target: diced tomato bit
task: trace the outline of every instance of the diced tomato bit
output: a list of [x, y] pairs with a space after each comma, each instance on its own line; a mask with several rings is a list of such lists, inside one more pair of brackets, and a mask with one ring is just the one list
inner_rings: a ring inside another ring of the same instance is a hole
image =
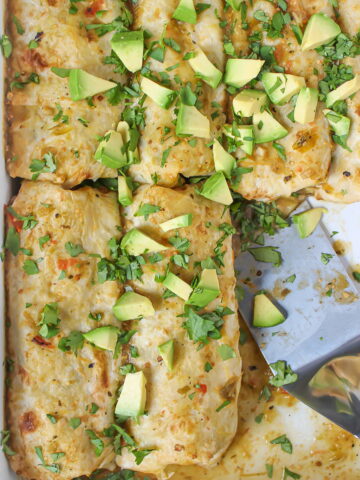
[[71, 259], [58, 259], [57, 263], [60, 270], [67, 270], [67, 268], [68, 268], [79, 263], [79, 260], [78, 260], [74, 258], [69, 258]]
[[8, 217], [10, 222], [14, 228], [15, 228], [18, 233], [22, 230], [23, 222], [24, 221], [19, 220], [14, 217], [8, 212], [7, 211], [7, 215]]
[[205, 384], [200, 384], [197, 386], [196, 387], [202, 394], [206, 394], [207, 392], [207, 385]]
[[87, 7], [85, 11], [85, 15], [88, 17], [94, 16], [97, 12], [101, 10], [103, 6], [103, 0], [96, 0], [88, 7]]

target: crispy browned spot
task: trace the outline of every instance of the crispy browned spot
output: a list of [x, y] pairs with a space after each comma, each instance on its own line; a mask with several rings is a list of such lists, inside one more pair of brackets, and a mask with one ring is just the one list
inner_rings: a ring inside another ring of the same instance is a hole
[[303, 153], [309, 150], [315, 146], [317, 139], [318, 136], [314, 128], [311, 130], [303, 130], [298, 132], [297, 135], [297, 139], [293, 146], [294, 149], [302, 153]]
[[41, 346], [50, 347], [52, 347], [52, 344], [42, 337], [38, 335], [33, 338], [32, 341], [33, 342]]
[[44, 60], [40, 53], [33, 49], [28, 49], [24, 55], [24, 59], [29, 65], [32, 69], [43, 69], [48, 66], [48, 64], [45, 59]]
[[31, 433], [36, 431], [38, 426], [38, 421], [35, 413], [31, 411], [25, 413], [24, 414], [20, 419], [20, 430], [24, 433]]

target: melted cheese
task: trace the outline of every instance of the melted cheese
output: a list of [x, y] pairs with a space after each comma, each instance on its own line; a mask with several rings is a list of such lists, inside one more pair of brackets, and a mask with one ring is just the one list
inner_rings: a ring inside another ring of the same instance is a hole
[[[76, 357], [73, 353], [65, 353], [57, 348], [60, 338], [75, 330], [86, 332], [100, 324], [88, 318], [89, 313], [103, 313], [101, 325], [118, 324], [112, 314], [111, 309], [122, 289], [120, 284], [110, 281], [103, 284], [95, 283], [98, 258], [89, 257], [89, 252], [108, 256], [107, 240], [118, 233], [117, 226], [121, 223], [115, 195], [111, 193], [101, 193], [89, 187], [72, 192], [51, 184], [40, 182], [25, 182], [12, 206], [19, 215], [34, 215], [38, 223], [32, 230], [20, 230], [21, 247], [33, 250], [33, 256], [29, 257], [20, 252], [16, 257], [8, 252], [6, 259], [6, 272], [8, 307], [7, 354], [14, 362], [7, 394], [7, 417], [11, 434], [12, 447], [18, 453], [10, 459], [13, 470], [26, 478], [40, 480], [58, 479], [63, 480], [89, 474], [99, 467], [109, 468], [113, 467], [114, 453], [112, 448], [107, 446], [101, 456], [96, 457], [85, 430], [89, 428], [101, 437], [102, 430], [112, 422], [114, 407], [119, 381], [119, 360], [114, 360], [111, 353], [99, 350], [86, 343]], [[46, 304], [57, 301], [61, 320], [59, 334], [48, 340], [43, 340], [39, 333], [40, 314]], [[41, 466], [34, 450], [38, 446], [42, 447], [46, 462], [51, 464], [51, 453], [63, 452], [66, 456], [58, 462], [62, 468], [60, 474], [53, 474]], [[38, 262], [40, 273], [28, 276], [22, 269], [24, 261], [30, 259], [44, 259]], [[85, 252], [72, 259], [64, 248], [67, 241], [82, 245]], [[79, 417], [83, 423], [75, 430], [69, 425], [69, 419]], [[89, 407], [93, 401], [100, 407], [95, 415], [90, 414]], [[50, 235], [50, 241], [40, 248], [39, 237]], [[54, 415], [58, 421], [54, 424], [48, 420], [47, 414]], [[59, 274], [66, 267], [66, 278], [59, 280]]]
[[[165, 257], [161, 262], [145, 265], [142, 279], [132, 283], [136, 291], [150, 297], [156, 309], [156, 315], [140, 320], [134, 328], [138, 329], [131, 342], [138, 347], [140, 356], [133, 361], [139, 369], [144, 370], [148, 383], [147, 415], [140, 417], [139, 423], [129, 422], [129, 430], [141, 448], [154, 449], [139, 466], [135, 464], [134, 456], [125, 449], [117, 459], [118, 466], [149, 473], [161, 473], [166, 466], [172, 464], [184, 465], [189, 464], [214, 466], [229, 445], [235, 433], [237, 421], [236, 407], [241, 375], [241, 364], [238, 353], [238, 320], [236, 314], [225, 316], [221, 340], [212, 340], [199, 351], [182, 326], [184, 319], [178, 316], [184, 313], [184, 301], [178, 297], [162, 298], [164, 287], [155, 281], [155, 274], [164, 275], [167, 266], [189, 284], [199, 269], [195, 263], [214, 255], [215, 245], [223, 233], [218, 230], [219, 225], [230, 220], [229, 213], [222, 215], [223, 207], [196, 195], [193, 187], [189, 186], [182, 189], [172, 190], [157, 186], [140, 188], [133, 204], [125, 209], [125, 229], [140, 228], [154, 238], [164, 242], [178, 232], [180, 236], [188, 239], [191, 243], [189, 250], [191, 254], [189, 269], [177, 268], [169, 258], [176, 252], [173, 248], [163, 253]], [[224, 267], [220, 276], [221, 296], [207, 307], [206, 311], [213, 311], [217, 305], [223, 305], [236, 312], [237, 306], [234, 294], [235, 281], [230, 236], [224, 242]], [[186, 213], [193, 213], [193, 222], [191, 226], [163, 234], [158, 225], [162, 222]], [[157, 346], [171, 338], [175, 339], [175, 363], [173, 371], [168, 372], [157, 350]], [[145, 203], [161, 206], [161, 210], [151, 215], [146, 222], [143, 217], [133, 217], [140, 205]], [[221, 360], [217, 348], [222, 343], [229, 345], [236, 353], [236, 357], [225, 361]], [[230, 404], [217, 413], [216, 409], [226, 400], [230, 400]], [[196, 387], [197, 383], [206, 385], [206, 393], [202, 393]], [[208, 374], [204, 369], [206, 361], [214, 366]], [[193, 400], [188, 396], [196, 392]], [[210, 227], [205, 226], [206, 222], [212, 222]]]

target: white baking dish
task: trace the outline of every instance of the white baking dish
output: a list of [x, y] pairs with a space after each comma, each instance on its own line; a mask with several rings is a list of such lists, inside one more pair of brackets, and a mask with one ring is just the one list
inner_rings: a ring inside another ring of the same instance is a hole
[[[329, 214], [325, 216], [324, 220], [330, 232], [335, 230], [339, 232], [336, 236], [336, 240], [342, 242], [346, 247], [344, 261], [351, 273], [353, 266], [360, 267], [360, 243], [358, 240], [360, 236], [360, 203], [345, 206], [325, 204], [329, 210]], [[10, 179], [6, 173], [4, 156], [3, 152], [0, 166], [0, 205], [2, 209], [9, 201], [16, 188], [15, 183]], [[304, 420], [301, 408], [295, 408], [292, 418], [293, 425], [302, 425], [302, 435], [306, 435], [306, 430], [310, 436], [312, 429], [312, 425]], [[20, 480], [9, 468], [5, 455], [0, 452], [0, 480]], [[2, 333], [5, 329], [5, 311], [4, 278], [2, 270], [0, 277], [0, 305], [2, 312], [2, 320], [1, 325]], [[4, 370], [2, 367], [0, 374], [1, 409], [4, 411]], [[288, 421], [288, 413], [285, 408], [281, 416], [281, 410], [279, 413], [278, 424], [286, 424]], [[0, 354], [2, 359], [5, 360], [5, 341], [3, 333], [0, 347]], [[0, 215], [0, 223], [1, 241], [3, 245], [4, 220], [3, 215]], [[5, 429], [5, 417], [1, 414], [0, 423], [0, 430]], [[4, 152], [4, 145], [3, 136], [0, 136], [0, 151]], [[3, 110], [1, 105], [1, 127], [4, 131], [3, 116]], [[2, 99], [3, 97], [3, 85], [0, 81], [0, 93]], [[3, 69], [3, 59], [0, 54], [0, 68]], [[296, 463], [296, 451], [292, 456], [292, 461]], [[3, 14], [3, 1], [0, 6], [0, 14]], [[314, 204], [325, 205], [324, 202], [314, 202]], [[314, 471], [314, 480], [319, 478]]]

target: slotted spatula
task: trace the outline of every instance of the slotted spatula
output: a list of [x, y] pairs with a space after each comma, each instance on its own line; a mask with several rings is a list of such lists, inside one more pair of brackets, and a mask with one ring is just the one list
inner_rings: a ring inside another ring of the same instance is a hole
[[[329, 235], [321, 221], [309, 238], [301, 239], [298, 235], [295, 224], [281, 230], [272, 237], [266, 237], [265, 245], [279, 247], [283, 260], [279, 268], [267, 263], [258, 262], [247, 252], [240, 254], [236, 260], [236, 268], [238, 272], [238, 281], [244, 290], [244, 299], [239, 303], [240, 311], [248, 325], [267, 362], [273, 364], [280, 360], [286, 361], [298, 375], [298, 381], [284, 386], [287, 391], [320, 413], [356, 436], [360, 437], [360, 305], [358, 288], [353, 278], [348, 273], [341, 259], [334, 250]], [[285, 323], [269, 328], [254, 328], [252, 324], [254, 293], [263, 289], [288, 313]], [[312, 207], [306, 200], [294, 213], [299, 213]]]

